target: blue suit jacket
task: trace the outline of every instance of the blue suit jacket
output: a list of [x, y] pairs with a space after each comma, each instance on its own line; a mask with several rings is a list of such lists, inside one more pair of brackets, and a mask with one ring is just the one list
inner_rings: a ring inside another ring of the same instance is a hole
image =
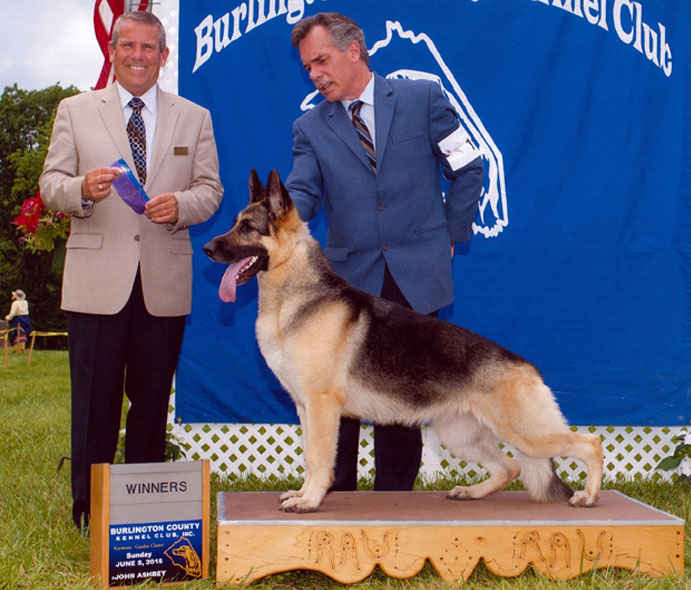
[[[328, 221], [328, 230], [324, 251], [335, 272], [368, 293], [380, 295], [386, 263], [400, 289], [413, 308], [423, 313], [435, 312], [453, 301], [450, 242], [468, 242], [483, 182], [484, 168], [479, 157], [459, 170], [453, 171], [437, 144], [460, 126], [456, 113], [436, 83], [403, 79], [388, 80], [375, 74], [374, 96], [377, 151], [377, 175], [373, 172], [348, 115], [340, 103], [322, 102], [296, 120], [293, 126], [293, 168], [286, 181], [286, 186], [303, 220], [310, 220], [324, 203]], [[445, 202], [442, 197], [440, 175], [442, 169], [451, 182]]]

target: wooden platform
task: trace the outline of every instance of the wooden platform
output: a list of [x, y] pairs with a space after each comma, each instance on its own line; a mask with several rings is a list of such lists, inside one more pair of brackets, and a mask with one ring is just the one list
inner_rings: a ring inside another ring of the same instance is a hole
[[283, 513], [278, 510], [279, 492], [218, 492], [217, 581], [229, 583], [249, 582], [270, 574], [299, 569], [316, 570], [342, 583], [353, 583], [366, 578], [377, 565], [390, 577], [405, 578], [418, 574], [428, 559], [444, 581], [467, 580], [481, 559], [489, 570], [498, 576], [511, 577], [519, 575], [531, 565], [540, 572], [555, 579], [569, 579], [596, 568], [615, 567], [641, 571], [652, 575], [683, 574], [684, 521], [613, 491], [605, 491], [596, 508], [572, 508], [565, 504], [534, 504], [524, 492], [503, 492], [478, 501], [449, 501], [443, 492], [336, 492], [327, 496], [318, 512], [304, 515]]

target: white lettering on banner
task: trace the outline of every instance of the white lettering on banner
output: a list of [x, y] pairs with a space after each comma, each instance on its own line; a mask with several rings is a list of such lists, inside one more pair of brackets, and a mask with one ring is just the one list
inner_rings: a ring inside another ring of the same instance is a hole
[[665, 39], [665, 27], [658, 21], [659, 34], [643, 21], [643, 9], [641, 3], [628, 0], [615, 0], [613, 15], [615, 29], [621, 41], [627, 44], [633, 43], [633, 47], [641, 53], [645, 53], [646, 58], [662, 69], [666, 76], [670, 76], [672, 72], [672, 57], [671, 50]]
[[606, 13], [604, 5], [606, 0], [602, 2], [603, 6], [601, 8], [599, 0], [584, 0], [583, 6], [585, 19], [591, 24], [599, 26], [605, 30], [607, 30]]
[[[205, 17], [194, 30], [196, 41], [196, 56], [192, 74], [212, 57], [214, 52], [219, 53], [229, 45], [245, 34], [279, 16], [286, 15], [286, 22], [291, 25], [296, 23], [303, 17], [305, 6], [313, 4], [315, 0], [246, 0], [238, 5], [231, 11], [216, 19], [210, 14]], [[230, 32], [232, 18], [232, 35]], [[244, 24], [244, 31], [240, 30]]]
[[[666, 39], [666, 31], [665, 26], [658, 22], [656, 30], [643, 20], [643, 3], [632, 0], [613, 0], [612, 9], [612, 21], [618, 37], [623, 43], [630, 45], [655, 65], [662, 70], [666, 77], [670, 77], [672, 73], [672, 51]], [[607, 31], [609, 30], [607, 22], [607, 6], [608, 0], [531, 0], [558, 8], [584, 19], [591, 25], [596, 25]]]
[[[672, 50], [666, 38], [666, 27], [658, 21], [657, 28], [648, 25], [643, 19], [643, 3], [632, 0], [531, 0], [531, 1], [558, 8], [585, 20], [590, 24], [609, 32], [607, 15], [608, 2], [612, 2], [612, 21], [618, 37], [623, 43], [630, 45], [661, 70], [669, 78], [672, 73]], [[233, 9], [216, 19], [209, 13], [194, 29], [196, 40], [196, 56], [192, 73], [208, 61], [214, 53], [219, 53], [245, 34], [279, 16], [286, 15], [286, 23], [292, 26], [303, 17], [306, 5], [312, 5], [316, 0], [247, 0], [242, 2]]]

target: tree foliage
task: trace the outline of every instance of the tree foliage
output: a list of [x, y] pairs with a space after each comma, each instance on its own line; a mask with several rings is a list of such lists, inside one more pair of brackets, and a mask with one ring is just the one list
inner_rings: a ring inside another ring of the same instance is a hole
[[59, 309], [62, 266], [54, 263], [54, 252], [32, 253], [23, 247], [21, 235], [17, 231], [14, 219], [19, 214], [23, 199], [35, 196], [38, 190], [38, 181], [48, 147], [54, 118], [59, 101], [80, 92], [74, 85], [64, 88], [56, 85], [40, 90], [22, 90], [15, 85], [4, 88], [0, 101], [0, 310], [4, 307], [9, 311], [11, 290], [24, 289], [30, 304], [30, 310], [34, 328], [42, 331], [65, 330], [66, 317]]

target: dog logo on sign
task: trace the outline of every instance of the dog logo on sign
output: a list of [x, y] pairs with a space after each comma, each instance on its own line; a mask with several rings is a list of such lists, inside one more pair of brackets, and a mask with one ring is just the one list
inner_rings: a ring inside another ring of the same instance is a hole
[[201, 578], [202, 574], [202, 562], [194, 548], [188, 539], [184, 537], [179, 537], [172, 545], [165, 550], [165, 554], [175, 566], [181, 569], [187, 577], [196, 578]]
[[[389, 78], [427, 79], [438, 83], [456, 111], [462, 127], [478, 147], [486, 170], [485, 180], [479, 202], [478, 216], [472, 227], [474, 234], [481, 234], [488, 238], [498, 236], [509, 223], [503, 161], [502, 155], [469, 101], [455, 77], [441, 56], [433, 41], [424, 33], [416, 34], [411, 31], [404, 31], [400, 23], [396, 21], [386, 21], [386, 37], [374, 43], [369, 52], [370, 58], [378, 64], [384, 63], [384, 68], [373, 68]], [[306, 96], [301, 105], [303, 112], [315, 106], [313, 100], [320, 95], [316, 90]], [[414, 61], [418, 66], [414, 68], [402, 67]]]

